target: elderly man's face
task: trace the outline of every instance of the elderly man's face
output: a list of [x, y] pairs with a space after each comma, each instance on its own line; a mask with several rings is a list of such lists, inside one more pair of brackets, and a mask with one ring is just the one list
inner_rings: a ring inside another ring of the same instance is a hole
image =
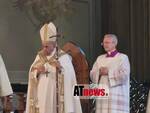
[[111, 37], [104, 37], [103, 44], [103, 46], [106, 52], [108, 52], [114, 50], [116, 48], [116, 44]]
[[42, 43], [42, 45], [44, 52], [46, 55], [50, 55], [53, 51], [56, 46], [56, 42], [49, 42], [51, 41]]

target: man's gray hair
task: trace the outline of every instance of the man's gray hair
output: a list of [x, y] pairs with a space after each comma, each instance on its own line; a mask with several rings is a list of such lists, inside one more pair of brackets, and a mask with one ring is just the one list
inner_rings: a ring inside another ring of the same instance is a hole
[[118, 42], [118, 39], [116, 35], [114, 34], [107, 34], [103, 36], [105, 37], [103, 38], [108, 37], [112, 38], [114, 43], [116, 43], [117, 46]]

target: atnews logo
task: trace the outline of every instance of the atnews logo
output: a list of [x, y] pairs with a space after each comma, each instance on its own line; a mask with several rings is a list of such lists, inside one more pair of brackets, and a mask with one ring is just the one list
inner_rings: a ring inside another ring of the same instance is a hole
[[102, 84], [96, 85], [98, 84], [91, 84], [89, 85], [85, 84], [81, 84], [79, 85], [75, 85], [73, 88], [73, 96], [78, 97], [80, 97], [80, 99], [90, 99], [95, 98], [99, 99], [108, 98], [109, 94], [109, 90], [107, 85]]

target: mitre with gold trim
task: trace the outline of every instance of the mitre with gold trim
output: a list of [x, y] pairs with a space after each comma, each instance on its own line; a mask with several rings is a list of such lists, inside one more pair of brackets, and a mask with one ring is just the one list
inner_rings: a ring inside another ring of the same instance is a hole
[[45, 42], [50, 41], [54, 41], [55, 43], [56, 39], [57, 33], [56, 25], [55, 27], [54, 23], [50, 22], [49, 24], [44, 24], [40, 30], [40, 34], [42, 43]]

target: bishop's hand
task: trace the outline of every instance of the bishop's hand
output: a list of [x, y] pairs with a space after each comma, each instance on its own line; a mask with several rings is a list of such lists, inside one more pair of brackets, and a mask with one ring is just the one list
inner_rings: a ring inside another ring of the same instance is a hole
[[46, 73], [46, 70], [44, 66], [42, 65], [43, 66], [34, 67], [33, 66], [32, 71], [37, 70], [37, 74], [42, 74]]
[[61, 71], [62, 67], [59, 61], [54, 61], [56, 62], [52, 62], [51, 65], [55, 67], [57, 67], [55, 68], [59, 70], [57, 71]]

